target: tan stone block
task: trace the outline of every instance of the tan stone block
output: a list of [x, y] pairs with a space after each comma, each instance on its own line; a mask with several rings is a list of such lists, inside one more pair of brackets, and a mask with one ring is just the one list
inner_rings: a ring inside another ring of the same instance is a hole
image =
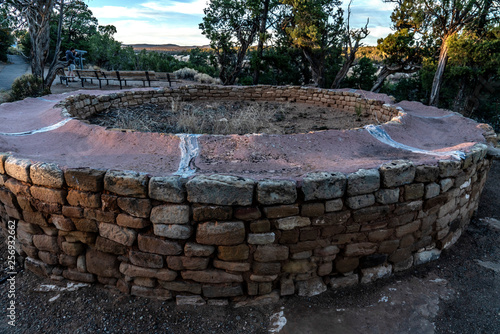
[[247, 245], [243, 244], [235, 246], [218, 246], [218, 255], [217, 255], [220, 260], [227, 261], [238, 261], [247, 260], [249, 256], [249, 249]]
[[61, 245], [63, 252], [71, 256], [78, 256], [84, 253], [85, 251], [85, 245], [79, 242], [72, 243], [74, 242], [62, 242]]
[[291, 205], [285, 205], [268, 207], [264, 207], [264, 213], [266, 217], [271, 219], [276, 218], [282, 218], [287, 217], [294, 216], [299, 214], [299, 207], [296, 203]]
[[150, 213], [152, 208], [151, 201], [148, 199], [143, 199], [129, 198], [119, 197], [117, 201], [118, 206], [124, 211], [133, 216], [141, 218], [149, 218]]
[[147, 197], [148, 189], [148, 175], [130, 171], [122, 171], [108, 170], [104, 177], [104, 189], [119, 195], [124, 196], [143, 198]]
[[187, 280], [191, 280], [202, 283], [212, 283], [210, 284], [224, 283], [243, 282], [243, 279], [241, 275], [231, 274], [224, 271], [218, 270], [193, 271], [188, 270], [181, 273], [183, 279]]
[[65, 237], [66, 241], [71, 242], [81, 242], [85, 244], [92, 244], [94, 243], [96, 238], [96, 234], [95, 233], [91, 233], [79, 231], [71, 231], [67, 232], [65, 231], [61, 231], [60, 230], [59, 235]]
[[160, 205], [162, 206], [157, 206], [152, 209], [150, 218], [152, 223], [157, 224], [187, 224], [189, 221], [189, 212], [190, 214], [189, 206], [185, 205]]
[[27, 159], [16, 158], [10, 155], [5, 161], [4, 166], [6, 174], [20, 181], [27, 182], [31, 182], [29, 174], [30, 171], [31, 161]]
[[[178, 255], [182, 253], [182, 247], [179, 243], [167, 240], [163, 240], [159, 238], [150, 235], [146, 235], [138, 234], [138, 246], [141, 251], [145, 252], [158, 254], [163, 255]], [[192, 256], [198, 256], [197, 254]], [[206, 255], [206, 256], [210, 255], [211, 254]]]
[[116, 225], [105, 223], [99, 223], [99, 234], [103, 237], [127, 246], [131, 246], [135, 241], [137, 237], [137, 233], [134, 229], [124, 228]]
[[93, 208], [97, 208], [101, 207], [101, 201], [100, 194], [97, 193], [83, 192], [76, 190], [71, 190], [68, 192], [67, 199], [68, 203], [72, 206], [79, 206]]
[[129, 254], [129, 258], [131, 263], [137, 266], [151, 268], [162, 268], [163, 266], [163, 257], [160, 255], [154, 254], [135, 251], [130, 251]]
[[64, 184], [64, 178], [62, 170], [58, 166], [54, 164], [41, 162], [30, 165], [30, 177], [33, 184], [53, 188], [62, 188]]
[[127, 214], [119, 214], [116, 219], [116, 221], [117, 225], [125, 227], [135, 228], [136, 229], [140, 229], [146, 227], [150, 225], [150, 223], [148, 220], [141, 218], [134, 217]]
[[193, 208], [193, 221], [212, 221], [227, 220], [231, 220], [233, 212], [232, 207], [228, 206], [201, 206]]
[[207, 222], [209, 223], [199, 224], [196, 233], [196, 240], [199, 244], [214, 245], [234, 245], [241, 244], [245, 239], [245, 228], [243, 222]]
[[50, 223], [54, 225], [57, 229], [65, 231], [71, 231], [75, 230], [75, 226], [71, 220], [60, 215], [52, 215], [50, 219], [49, 220]]
[[90, 219], [80, 218], [72, 218], [72, 221], [78, 231], [87, 232], [91, 232], [93, 233], [98, 232], [98, 228], [97, 223], [96, 221]]
[[35, 246], [36, 247], [40, 250], [45, 251], [56, 253], [59, 252], [59, 247], [57, 241], [57, 237], [45, 235], [34, 235], [33, 238], [33, 242]]
[[75, 169], [67, 169], [64, 173], [64, 177], [68, 187], [83, 191], [90, 192], [101, 192], [103, 188], [103, 183], [105, 171], [103, 171], [87, 168], [77, 168]]

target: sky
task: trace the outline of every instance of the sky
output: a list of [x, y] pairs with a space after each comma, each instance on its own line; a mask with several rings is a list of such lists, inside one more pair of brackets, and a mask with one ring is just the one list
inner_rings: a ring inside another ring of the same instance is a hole
[[[125, 44], [175, 44], [183, 46], [199, 46], [209, 44], [207, 39], [203, 36], [198, 26], [202, 21], [204, 9], [207, 5], [208, 0], [169, 0], [157, 1], [151, 0], [141, 1], [123, 0], [119, 1], [103, 0], [86, 0], [88, 6], [101, 25], [113, 24], [117, 29], [115, 39]], [[387, 36], [391, 31], [390, 15], [394, 5], [385, 3], [381, 0], [353, 0], [351, 7], [351, 27], [363, 27], [369, 17], [369, 26], [370, 34], [364, 41], [364, 45], [376, 45], [377, 39]], [[346, 9], [348, 1], [344, 1], [344, 6]]]

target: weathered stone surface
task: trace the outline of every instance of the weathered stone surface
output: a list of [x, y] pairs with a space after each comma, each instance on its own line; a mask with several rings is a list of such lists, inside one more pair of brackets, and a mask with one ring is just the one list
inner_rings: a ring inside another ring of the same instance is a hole
[[94, 250], [88, 250], [86, 254], [86, 267], [88, 272], [104, 277], [112, 277], [119, 278], [121, 277], [120, 273], [118, 269], [119, 265], [119, 262], [116, 256], [98, 251]]
[[206, 301], [200, 296], [189, 296], [177, 295], [176, 298], [176, 305], [180, 306], [183, 305], [201, 306], [206, 304]]
[[29, 186], [25, 183], [17, 180], [13, 178], [9, 178], [4, 184], [6, 188], [16, 195], [23, 195], [30, 196]]
[[252, 266], [252, 270], [254, 274], [261, 275], [276, 275], [281, 273], [281, 263], [279, 262], [253, 262]]
[[398, 160], [382, 165], [379, 169], [382, 181], [383, 187], [390, 188], [412, 183], [415, 177], [416, 169], [414, 165], [411, 161], [403, 160]]
[[262, 217], [262, 213], [258, 207], [238, 207], [234, 210], [233, 214], [236, 219], [246, 221], [259, 219]]
[[75, 230], [75, 226], [71, 220], [61, 215], [52, 215], [49, 221], [54, 225], [57, 229], [65, 231], [70, 231]]
[[446, 192], [452, 187], [454, 183], [453, 179], [448, 178], [440, 180], [441, 192]]
[[259, 245], [256, 250], [254, 254], [254, 260], [261, 262], [273, 262], [278, 261], [287, 260], [289, 255], [289, 248], [285, 246], [277, 245]]
[[410, 201], [420, 199], [424, 196], [425, 187], [423, 183], [412, 183], [414, 184], [406, 185], [404, 187], [404, 196], [406, 201]]
[[50, 265], [54, 265], [59, 264], [59, 260], [57, 255], [53, 253], [43, 251], [39, 251], [38, 253], [38, 257], [45, 263]]
[[355, 244], [350, 244], [346, 245], [345, 252], [345, 256], [349, 257], [364, 256], [375, 253], [377, 251], [378, 245], [374, 243], [353, 243]]
[[124, 275], [131, 277], [144, 277], [155, 278], [159, 280], [166, 281], [173, 281], [177, 276], [177, 272], [165, 268], [161, 269], [145, 268], [126, 263], [122, 262], [119, 267], [119, 271]]
[[160, 201], [174, 203], [183, 203], [186, 197], [186, 192], [183, 179], [177, 176], [171, 176], [169, 177], [152, 177], [149, 182], [149, 197]]
[[107, 223], [99, 223], [99, 234], [103, 237], [119, 243], [127, 246], [131, 246], [135, 241], [137, 236], [137, 232], [133, 229], [125, 228], [115, 225]]
[[95, 233], [91, 233], [79, 231], [61, 231], [60, 230], [59, 235], [65, 237], [66, 241], [71, 242], [81, 242], [85, 244], [92, 244], [94, 243], [96, 238], [96, 234]]
[[120, 243], [101, 237], [97, 237], [95, 245], [95, 247], [98, 251], [115, 254], [120, 255], [124, 255], [127, 251], [127, 247], [124, 245]]
[[180, 225], [174, 224], [168, 225], [158, 224], [154, 224], [153, 229], [154, 227], [154, 235], [162, 236], [173, 239], [179, 239], [183, 240], [188, 239], [192, 235], [193, 231], [192, 226], [188, 225]]
[[440, 255], [441, 255], [441, 251], [437, 249], [431, 249], [431, 250], [420, 252], [414, 254], [414, 265], [419, 265], [423, 264], [439, 259]]
[[308, 174], [303, 180], [302, 191], [304, 194], [304, 201], [314, 200], [331, 199], [342, 197], [346, 188], [347, 180], [345, 175], [341, 173], [316, 172]]
[[91, 232], [93, 233], [98, 232], [97, 222], [93, 220], [89, 219], [81, 218], [73, 218], [72, 220], [75, 226], [78, 231], [87, 232]]
[[281, 230], [291, 230], [297, 227], [303, 227], [311, 225], [311, 221], [310, 218], [306, 217], [296, 216], [291, 217], [283, 218], [276, 220], [276, 227]]
[[370, 206], [374, 204], [375, 204], [375, 196], [372, 194], [364, 194], [366, 195], [361, 195], [347, 198], [346, 203], [351, 209], [359, 209]]
[[342, 210], [343, 206], [343, 202], [342, 199], [336, 199], [334, 200], [326, 201], [325, 206], [325, 211], [328, 212], [334, 212]]
[[184, 253], [186, 256], [201, 257], [207, 257], [211, 255], [215, 250], [215, 246], [206, 245], [202, 245], [190, 242], [186, 242], [184, 249]]
[[398, 272], [406, 270], [412, 267], [414, 259], [413, 256], [411, 256], [407, 259], [394, 264], [393, 267], [394, 272]]
[[142, 198], [146, 198], [148, 191], [148, 178], [146, 174], [139, 173], [131, 171], [122, 171], [108, 170], [104, 177], [104, 189], [119, 195], [126, 196]]
[[395, 188], [393, 189], [381, 189], [375, 193], [375, 198], [378, 203], [385, 204], [393, 204], [398, 202], [399, 200], [400, 190], [399, 188]]
[[17, 224], [17, 232], [22, 231], [26, 232], [30, 234], [41, 234], [41, 228], [37, 225], [32, 224], [22, 221], [18, 221]]
[[234, 297], [238, 296], [243, 295], [243, 290], [241, 286], [242, 285], [231, 286], [233, 285], [203, 285], [203, 295], [208, 298]]
[[346, 211], [338, 212], [334, 212], [326, 214], [323, 216], [315, 218], [312, 219], [312, 225], [315, 226], [339, 225], [346, 223], [351, 216], [351, 212], [347, 210]]
[[84, 216], [84, 209], [79, 207], [67, 206], [63, 206], [62, 209], [62, 215], [68, 218], [83, 218]]
[[105, 171], [103, 171], [87, 168], [73, 168], [65, 170], [64, 174], [64, 178], [68, 187], [83, 191], [90, 192], [101, 192], [103, 189], [103, 183]]
[[160, 285], [164, 288], [168, 290], [179, 292], [187, 292], [195, 294], [201, 294], [202, 290], [202, 288], [201, 284], [197, 283], [184, 282], [172, 281], [171, 282], [165, 281], [159, 281]]
[[97, 208], [101, 207], [101, 198], [99, 193], [95, 193], [83, 192], [76, 190], [69, 190], [67, 197], [68, 203], [72, 206], [79, 206], [93, 208]]
[[335, 260], [335, 267], [338, 272], [343, 273], [347, 273], [352, 271], [356, 269], [359, 265], [359, 258], [354, 258], [342, 257], [338, 256]]
[[248, 244], [252, 244], [261, 245], [270, 244], [274, 242], [276, 237], [274, 232], [270, 232], [268, 233], [250, 233], [248, 236], [247, 240]]
[[287, 261], [284, 265], [283, 263], [282, 269], [285, 273], [296, 274], [305, 273], [313, 271], [317, 268], [316, 264], [311, 262], [308, 260], [297, 260], [295, 261]]
[[[237, 302], [234, 307], [236, 308], [243, 307], [257, 307], [263, 305], [268, 305], [277, 303], [279, 300], [279, 295], [277, 291], [272, 292], [270, 290], [269, 293], [248, 300]], [[261, 288], [259, 288], [259, 294], [260, 292]]]
[[30, 177], [33, 184], [43, 186], [54, 188], [62, 188], [64, 184], [64, 178], [62, 170], [58, 166], [54, 164], [44, 163], [35, 163], [30, 166]]
[[415, 181], [418, 182], [434, 182], [438, 180], [439, 174], [439, 166], [434, 166], [422, 165], [416, 167]]
[[295, 182], [288, 180], [264, 180], [258, 182], [257, 187], [257, 199], [259, 203], [265, 205], [288, 204], [292, 204], [296, 201], [297, 197], [297, 190]]
[[326, 285], [321, 278], [317, 277], [306, 281], [301, 281], [296, 283], [297, 293], [299, 296], [310, 297], [317, 295], [326, 291], [327, 290], [327, 286]]
[[11, 155], [7, 153], [0, 153], [0, 174], [5, 174], [5, 163], [6, 159]]
[[85, 247], [82, 243], [76, 242], [77, 243], [67, 242], [62, 242], [61, 246], [64, 253], [65, 253], [71, 256], [77, 256], [84, 253], [85, 251]]
[[151, 212], [151, 221], [155, 224], [187, 224], [189, 221], [189, 205], [161, 205], [153, 208]]
[[362, 273], [361, 278], [361, 283], [364, 284], [372, 282], [378, 279], [384, 278], [390, 276], [392, 272], [392, 266], [389, 264], [371, 268], [362, 269], [361, 272]]
[[135, 277], [133, 281], [135, 285], [141, 286], [144, 287], [154, 288], [156, 285], [156, 279], [143, 277]]
[[185, 270], [183, 269], [192, 270], [203, 270], [207, 269], [208, 265], [210, 259], [205, 257], [192, 257], [180, 256], [182, 257], [167, 256], [167, 261], [169, 268], [176, 270]]
[[461, 171], [462, 163], [461, 161], [449, 160], [440, 160], [438, 163], [439, 170], [439, 174], [441, 178], [451, 177], [455, 176]]
[[189, 201], [193, 203], [201, 203], [221, 205], [237, 205], [248, 206], [252, 204], [253, 194], [255, 183], [253, 180], [244, 178], [224, 175], [214, 175], [210, 176], [197, 176], [186, 183], [186, 187]]
[[203, 222], [209, 221], [230, 220], [233, 214], [233, 210], [231, 206], [201, 206], [193, 208], [193, 220], [196, 221], [205, 221]]
[[284, 205], [278, 206], [266, 207], [263, 209], [266, 216], [266, 217], [271, 219], [276, 218], [280, 218], [298, 215], [299, 213], [299, 207], [296, 203], [292, 205]]
[[120, 214], [116, 217], [116, 221], [117, 225], [124, 227], [128, 227], [132, 228], [139, 229], [146, 227], [150, 225], [149, 221], [143, 218], [139, 218], [131, 216], [127, 214]]
[[375, 220], [383, 216], [387, 215], [388, 212], [390, 212], [390, 207], [386, 205], [382, 206], [376, 206], [363, 208], [358, 210], [354, 211], [353, 216], [354, 222], [359, 223], [363, 223], [369, 221]]
[[33, 238], [33, 242], [34, 246], [40, 250], [45, 251], [56, 253], [59, 252], [59, 247], [57, 241], [57, 237], [45, 235], [34, 235]]
[[293, 244], [298, 242], [299, 238], [299, 230], [291, 230], [287, 231], [283, 231], [279, 234], [281, 235], [279, 241], [280, 244]]
[[227, 261], [240, 261], [247, 260], [249, 256], [249, 249], [247, 245], [245, 244], [239, 244], [241, 245], [233, 246], [218, 246], [218, 253], [217, 255], [220, 260]]
[[396, 228], [396, 237], [400, 238], [401, 237], [407, 234], [412, 233], [416, 231], [420, 228], [421, 224], [421, 222], [422, 221], [418, 220], [405, 225]]
[[14, 207], [16, 206], [15, 204], [16, 200], [14, 195], [10, 192], [6, 190], [1, 190], [0, 188], [0, 202], [1, 202], [5, 205], [10, 207]]
[[131, 263], [137, 266], [151, 268], [162, 268], [163, 266], [163, 257], [160, 255], [154, 254], [135, 251], [130, 251], [129, 254], [129, 258]]
[[113, 212], [104, 211], [102, 210], [85, 208], [84, 213], [84, 217], [88, 219], [92, 219], [97, 221], [100, 222], [113, 223], [115, 222], [116, 214]]
[[375, 253], [377, 254], [366, 255], [368, 256], [363, 256], [360, 260], [360, 267], [361, 269], [374, 267], [382, 265], [386, 262], [388, 258], [388, 254], [381, 254]]
[[10, 155], [5, 161], [4, 166], [6, 174], [20, 181], [27, 182], [31, 182], [29, 174], [31, 163], [28, 159], [24, 159], [16, 158]]
[[214, 258], [213, 264], [215, 268], [226, 270], [228, 271], [245, 272], [250, 270], [250, 263], [244, 262], [228, 262], [215, 259]]
[[151, 288], [134, 285], [131, 288], [130, 294], [132, 295], [149, 298], [152, 298], [160, 300], [167, 300], [172, 299], [172, 295], [171, 295], [170, 291], [162, 289], [156, 288]]
[[364, 169], [360, 169], [358, 172], [352, 173], [347, 176], [347, 187], [346, 191], [348, 196], [355, 196], [359, 195], [368, 194], [377, 191], [380, 187], [380, 175], [378, 169], [372, 169], [368, 170]]
[[212, 245], [235, 245], [243, 243], [245, 239], [245, 228], [243, 222], [207, 222], [209, 223], [199, 224], [196, 233], [196, 240], [199, 244]]
[[66, 202], [66, 190], [56, 189], [45, 188], [45, 187], [32, 186], [30, 190], [33, 197], [43, 202], [64, 204]]
[[193, 271], [188, 270], [181, 273], [183, 279], [187, 280], [191, 280], [202, 283], [211, 283], [213, 284], [222, 283], [243, 282], [243, 279], [241, 275], [231, 274], [224, 271], [218, 270]]
[[134, 198], [120, 197], [117, 201], [118, 206], [124, 211], [133, 216], [141, 218], [149, 218], [150, 213], [152, 208], [151, 201], [148, 199], [138, 199]]
[[270, 221], [266, 219], [262, 220], [258, 220], [250, 223], [250, 231], [254, 233], [258, 233], [269, 232], [271, 227]]
[[176, 242], [165, 240], [149, 235], [138, 234], [138, 246], [141, 251], [145, 252], [158, 254], [163, 255], [178, 255], [182, 253], [182, 246]]
[[[58, 257], [59, 262], [62, 266], [67, 267], [73, 268], [76, 267], [77, 263], [77, 257], [71, 256], [64, 254], [59, 254], [59, 259]], [[51, 254], [50, 252], [49, 254]]]
[[293, 295], [295, 292], [295, 288], [293, 280], [291, 278], [287, 278], [283, 277], [280, 282], [280, 295], [282, 296], [289, 295]]
[[92, 283], [96, 280], [94, 275], [90, 273], [82, 273], [75, 270], [68, 269], [70, 270], [64, 270], [62, 274], [63, 277], [70, 280], [88, 283]]
[[323, 215], [325, 212], [325, 205], [322, 203], [306, 203], [301, 206], [301, 216], [308, 217], [317, 217]]
[[425, 186], [425, 199], [428, 199], [433, 198], [439, 195], [440, 193], [440, 185], [436, 183], [430, 183]]

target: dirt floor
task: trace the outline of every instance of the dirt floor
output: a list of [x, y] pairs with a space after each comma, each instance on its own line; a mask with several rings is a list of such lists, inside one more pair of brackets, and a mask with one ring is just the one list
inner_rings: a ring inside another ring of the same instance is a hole
[[278, 134], [306, 133], [310, 131], [327, 130], [332, 129], [339, 130], [355, 128], [378, 122], [373, 115], [364, 115], [360, 109], [357, 114], [337, 109], [313, 106], [299, 103], [256, 102], [248, 101], [178, 101], [172, 100], [170, 104], [146, 104], [134, 107], [114, 109], [95, 115], [88, 119], [91, 123], [110, 128], [128, 129], [145, 132], [179, 133], [216, 134], [224, 135], [231, 134], [248, 134], [255, 133]]

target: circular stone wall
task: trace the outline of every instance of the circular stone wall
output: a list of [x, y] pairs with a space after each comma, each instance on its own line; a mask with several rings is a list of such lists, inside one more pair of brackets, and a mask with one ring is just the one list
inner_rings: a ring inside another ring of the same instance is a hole
[[[41, 276], [114, 286], [124, 293], [198, 304], [213, 299], [236, 300], [239, 305], [250, 305], [272, 301], [284, 295], [312, 296], [328, 289], [363, 284], [438, 258], [442, 250], [456, 242], [476, 209], [491, 163], [485, 142], [493, 137], [490, 129], [453, 113], [409, 102], [393, 105], [387, 96], [358, 91], [340, 91], [293, 87], [231, 87], [198, 86], [173, 89], [121, 91], [105, 95], [99, 91], [70, 96], [56, 95], [1, 105], [0, 150], [8, 153], [0, 154], [0, 210], [4, 234], [9, 220], [16, 223], [17, 251], [25, 260], [25, 267]], [[374, 114], [382, 124], [345, 131], [325, 131], [292, 135], [263, 135], [227, 136], [152, 134], [106, 130], [79, 120], [112, 107], [127, 106], [150, 102], [168, 102], [171, 98], [192, 99], [236, 99], [302, 102]]]

